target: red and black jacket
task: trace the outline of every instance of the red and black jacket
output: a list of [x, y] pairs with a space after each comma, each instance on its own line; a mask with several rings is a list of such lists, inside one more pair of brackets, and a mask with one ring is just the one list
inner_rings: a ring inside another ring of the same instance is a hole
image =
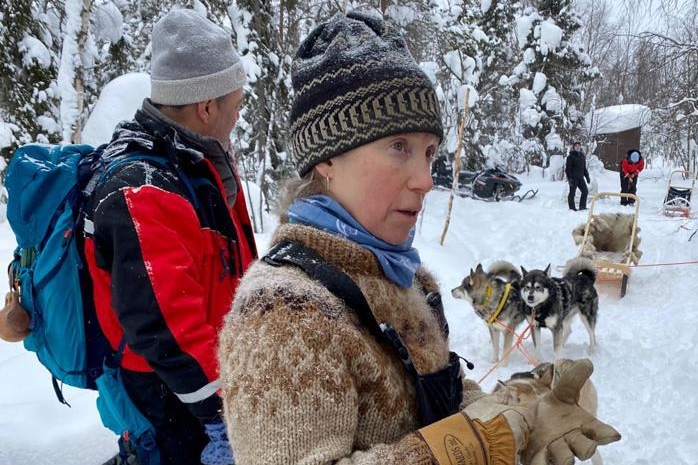
[[[97, 190], [92, 204], [94, 232], [86, 237], [85, 251], [94, 287], [95, 304], [100, 325], [112, 347], [116, 349], [124, 337], [127, 344], [121, 362], [123, 368], [138, 372], [155, 372], [193, 413], [201, 417], [213, 416], [217, 408], [218, 370], [216, 355], [217, 335], [230, 308], [238, 280], [256, 256], [253, 233], [237, 175], [238, 194], [232, 209], [227, 205], [224, 187], [213, 165], [196, 145], [196, 138], [175, 129], [150, 106], [150, 113], [140, 109], [134, 121], [120, 125], [104, 155], [107, 160], [132, 155], [135, 161], [120, 164]], [[164, 163], [148, 161], [137, 156], [145, 154], [163, 158]]]
[[[634, 178], [643, 170], [645, 165], [644, 159], [638, 150], [631, 150], [627, 152], [626, 157], [622, 160], [621, 165], [621, 169], [622, 175], [630, 179]], [[634, 163], [630, 160], [631, 156], [634, 152], [638, 154], [638, 161]]]

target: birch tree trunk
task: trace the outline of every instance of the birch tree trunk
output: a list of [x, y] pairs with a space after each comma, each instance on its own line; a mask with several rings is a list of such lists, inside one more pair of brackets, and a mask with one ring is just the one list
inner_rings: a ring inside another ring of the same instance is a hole
[[440, 240], [440, 245], [443, 246], [447, 232], [449, 227], [454, 197], [456, 191], [458, 187], [458, 181], [461, 168], [460, 158], [463, 147], [463, 140], [465, 123], [467, 118], [469, 107], [469, 86], [465, 90], [464, 105], [460, 123], [458, 129], [458, 143], [454, 158], [453, 177], [452, 187], [450, 193], [446, 219]]
[[82, 109], [84, 109], [86, 66], [85, 68], [86, 46], [89, 35], [89, 21], [92, 5], [92, 0], [66, 0], [64, 7], [65, 14], [62, 20], [63, 40], [57, 79], [60, 95], [60, 114], [62, 133], [62, 139], [64, 143], [80, 143]]

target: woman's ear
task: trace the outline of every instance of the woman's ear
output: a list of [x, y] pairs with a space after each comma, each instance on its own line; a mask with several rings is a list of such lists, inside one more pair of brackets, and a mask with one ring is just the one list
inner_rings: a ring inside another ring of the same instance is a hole
[[314, 168], [320, 176], [326, 179], [332, 178], [333, 174], [333, 165], [331, 159], [323, 162], [318, 163]]

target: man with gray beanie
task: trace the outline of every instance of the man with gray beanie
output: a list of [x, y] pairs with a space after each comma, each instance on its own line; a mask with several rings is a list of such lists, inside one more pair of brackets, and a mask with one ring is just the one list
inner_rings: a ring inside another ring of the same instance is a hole
[[94, 232], [86, 235], [85, 250], [94, 286], [95, 305], [101, 328], [115, 350], [125, 342], [120, 364], [124, 387], [138, 409], [153, 425], [162, 465], [231, 465], [234, 461], [222, 420], [216, 352], [218, 334], [240, 278], [256, 255], [254, 239], [232, 152], [230, 136], [239, 115], [246, 75], [228, 32], [192, 10], [174, 8], [154, 25], [152, 39], [151, 98], [145, 100], [132, 121], [120, 123], [102, 157], [113, 166], [106, 181], [99, 185], [86, 222], [94, 224]]

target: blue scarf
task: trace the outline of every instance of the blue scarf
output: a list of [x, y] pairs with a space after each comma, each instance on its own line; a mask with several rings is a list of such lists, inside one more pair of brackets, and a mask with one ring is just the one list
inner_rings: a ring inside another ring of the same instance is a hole
[[387, 278], [402, 288], [409, 288], [412, 284], [415, 273], [421, 262], [418, 252], [415, 248], [411, 247], [414, 237], [414, 227], [411, 231], [409, 237], [403, 244], [393, 245], [383, 241], [373, 235], [360, 224], [338, 203], [330, 197], [325, 195], [315, 195], [297, 200], [289, 207], [287, 212], [290, 223], [299, 223], [315, 227], [322, 230], [347, 239], [370, 251], [375, 255]]

